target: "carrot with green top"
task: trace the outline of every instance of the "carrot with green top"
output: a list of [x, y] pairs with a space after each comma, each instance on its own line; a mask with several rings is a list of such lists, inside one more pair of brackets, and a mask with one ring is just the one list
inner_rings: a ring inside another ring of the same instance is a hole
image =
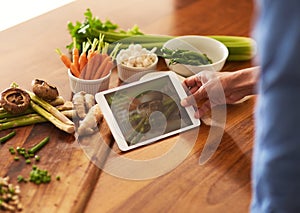
[[101, 74], [100, 78], [102, 78], [108, 75], [110, 71], [113, 67], [114, 64], [112, 60], [109, 60], [106, 65], [104, 69]]
[[87, 59], [87, 64], [89, 67], [90, 61], [91, 63], [95, 55], [98, 55], [98, 52], [96, 51], [94, 51], [90, 49], [88, 52]]
[[103, 73], [108, 62], [111, 61], [111, 57], [106, 54], [102, 54], [102, 59], [101, 64], [95, 72], [92, 79], [98, 79], [102, 76], [102, 72]]
[[76, 67], [74, 63], [73, 64], [69, 57], [64, 54], [60, 51], [61, 50], [57, 48], [56, 51], [59, 55], [61, 60], [65, 65], [68, 69], [69, 68], [72, 73], [75, 77], [79, 77], [80, 74], [77, 67]]
[[91, 48], [88, 52], [87, 58], [89, 62], [93, 57], [94, 56], [98, 53], [100, 52], [96, 50], [97, 44], [98, 44], [98, 40], [95, 38], [92, 43], [89, 39], [89, 42], [91, 46]]
[[[106, 54], [108, 57], [104, 60], [103, 60], [101, 65], [95, 74], [94, 79], [102, 78], [108, 75], [110, 71], [113, 67], [114, 65], [114, 61], [116, 57], [118, 50], [121, 44], [119, 42], [114, 48], [109, 56]], [[108, 48], [108, 47], [109, 46], [105, 47]]]
[[77, 67], [74, 63], [71, 63], [70, 69], [72, 73], [75, 77], [79, 78], [80, 74], [80, 73]]
[[67, 68], [70, 68], [71, 67], [71, 63], [72, 63], [69, 57], [61, 52], [61, 50], [57, 48], [56, 51], [60, 57], [61, 61], [64, 63]]
[[79, 68], [80, 74], [86, 65], [88, 61], [87, 58], [87, 54], [86, 54], [88, 47], [89, 49], [90, 43], [83, 42], [82, 47], [82, 51], [79, 57]]
[[79, 67], [79, 51], [76, 45], [78, 44], [76, 44], [76, 40], [77, 39], [73, 38], [73, 46], [74, 44], [72, 51], [72, 63], [73, 61], [75, 68], [76, 66], [78, 70], [80, 70]]
[[99, 66], [102, 64], [103, 60], [103, 55], [98, 53], [94, 56], [93, 57], [88, 63], [85, 71], [85, 79], [93, 79], [93, 77]]
[[87, 63], [85, 72], [82, 76], [83, 79], [90, 79], [91, 75], [91, 74], [95, 68], [95, 64], [98, 59], [98, 57], [97, 60], [94, 60], [94, 58], [97, 54], [97, 57], [99, 56], [99, 51], [95, 50], [97, 46], [98, 42], [99, 41], [95, 38], [92, 43], [90, 40], [91, 48], [88, 52], [87, 59], [88, 60]]

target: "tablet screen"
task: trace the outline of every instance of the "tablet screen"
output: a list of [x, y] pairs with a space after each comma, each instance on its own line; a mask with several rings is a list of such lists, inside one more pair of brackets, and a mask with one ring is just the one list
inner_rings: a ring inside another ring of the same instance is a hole
[[[158, 78], [152, 79], [132, 85], [126, 85], [115, 90], [110, 91], [106, 91], [102, 94], [109, 108], [109, 115], [104, 111], [104, 116], [110, 116], [114, 117], [109, 119], [108, 124], [112, 123], [116, 123], [116, 125], [110, 125], [110, 128], [116, 128], [120, 131], [112, 131], [112, 133], [117, 133], [122, 135], [114, 135], [118, 144], [118, 138], [123, 138], [128, 147], [139, 146], [139, 145], [156, 141], [163, 137], [166, 137], [186, 128], [195, 125], [191, 118], [191, 113], [189, 114], [186, 108], [182, 107], [180, 103], [181, 98], [178, 93], [178, 88], [175, 87], [169, 75], [165, 75]], [[101, 103], [99, 108], [105, 108]]]

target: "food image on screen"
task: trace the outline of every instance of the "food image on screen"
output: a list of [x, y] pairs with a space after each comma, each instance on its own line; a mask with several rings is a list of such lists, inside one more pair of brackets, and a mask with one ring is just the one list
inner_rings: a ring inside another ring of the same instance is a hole
[[126, 141], [129, 146], [160, 136], [167, 133], [172, 132], [192, 124], [186, 111], [180, 104], [180, 99], [171, 81], [168, 76], [150, 81], [107, 94], [105, 96], [116, 120]]

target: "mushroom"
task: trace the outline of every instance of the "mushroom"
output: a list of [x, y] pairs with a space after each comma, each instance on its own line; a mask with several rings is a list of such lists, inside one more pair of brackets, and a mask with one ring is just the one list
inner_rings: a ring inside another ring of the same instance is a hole
[[32, 81], [32, 90], [35, 94], [36, 95], [41, 98], [47, 101], [52, 101], [56, 99], [59, 95], [57, 88], [51, 85], [50, 85], [46, 82], [42, 80], [36, 79]]
[[0, 103], [3, 108], [8, 112], [12, 114], [18, 114], [22, 113], [26, 110], [27, 110], [30, 104], [30, 99], [31, 101], [30, 95], [25, 91], [19, 88], [8, 88], [1, 93], [1, 98]]

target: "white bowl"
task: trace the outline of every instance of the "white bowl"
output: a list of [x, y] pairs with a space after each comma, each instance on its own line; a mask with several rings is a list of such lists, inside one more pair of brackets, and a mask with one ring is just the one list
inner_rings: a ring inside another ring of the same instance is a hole
[[148, 73], [156, 71], [157, 67], [158, 59], [157, 55], [155, 55], [155, 60], [150, 66], [146, 67], [130, 67], [125, 65], [121, 63], [117, 64], [118, 75], [120, 79], [124, 82], [128, 83], [140, 80], [141, 77]]
[[111, 70], [109, 73], [109, 74], [102, 78], [93, 80], [86, 80], [78, 78], [73, 75], [69, 69], [68, 72], [70, 87], [73, 93], [78, 93], [76, 92], [84, 91], [87, 93], [94, 95], [99, 92], [105, 90], [109, 88], [109, 83], [111, 74]]
[[210, 71], [220, 71], [223, 67], [229, 54], [227, 47], [222, 43], [212, 38], [205, 36], [199, 36], [189, 35], [187, 36], [183, 36], [177, 37], [166, 42], [163, 47], [174, 50], [178, 49], [189, 50], [196, 52], [200, 52], [207, 55], [211, 59], [213, 63], [212, 64], [196, 66], [180, 64], [169, 65], [169, 60], [165, 59], [166, 63], [170, 70], [174, 71], [179, 74], [186, 77], [193, 75], [205, 70]]

